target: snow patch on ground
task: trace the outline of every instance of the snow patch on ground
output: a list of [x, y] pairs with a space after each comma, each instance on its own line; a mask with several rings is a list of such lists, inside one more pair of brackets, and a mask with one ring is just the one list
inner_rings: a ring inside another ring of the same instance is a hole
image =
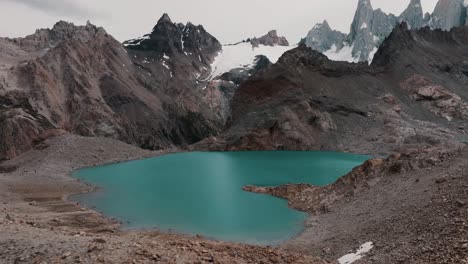
[[255, 57], [259, 55], [263, 55], [267, 57], [272, 63], [276, 63], [281, 56], [287, 51], [294, 48], [296, 46], [267, 46], [261, 45], [254, 49], [250, 43], [241, 43], [236, 45], [223, 46], [223, 50], [217, 56], [211, 66], [212, 72], [211, 76], [214, 77], [218, 76], [233, 69], [243, 67], [251, 67], [255, 60]]
[[339, 259], [338, 260], [339, 264], [350, 264], [360, 259], [373, 248], [373, 244], [372, 242], [368, 242], [360, 246], [360, 248], [354, 253], [352, 253], [345, 255]]

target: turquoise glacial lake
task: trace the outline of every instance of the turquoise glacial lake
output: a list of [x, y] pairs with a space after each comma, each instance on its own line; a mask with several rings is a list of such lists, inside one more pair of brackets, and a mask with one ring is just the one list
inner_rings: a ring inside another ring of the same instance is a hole
[[291, 183], [307, 183], [322, 186], [332, 183], [369, 158], [368, 156], [331, 152], [303, 152], [273, 151], [271, 152], [196, 152], [173, 154], [153, 158], [79, 170], [73, 173], [74, 177], [99, 187], [95, 192], [73, 196], [71, 199], [101, 212], [122, 222], [124, 229], [157, 229], [162, 231], [192, 235], [198, 234], [213, 239], [263, 245], [274, 245], [298, 235], [303, 229], [307, 214], [289, 208], [286, 200], [267, 195], [250, 193], [242, 190], [245, 185], [276, 186]]

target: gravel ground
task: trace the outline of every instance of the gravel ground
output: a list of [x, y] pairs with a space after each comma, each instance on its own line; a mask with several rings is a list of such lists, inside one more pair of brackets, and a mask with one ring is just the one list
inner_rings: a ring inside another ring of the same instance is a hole
[[356, 251], [363, 243], [372, 242], [373, 247], [368, 254], [356, 263], [450, 263], [457, 264], [468, 263], [468, 149], [458, 150], [425, 149], [392, 156], [385, 160], [372, 160], [358, 168], [332, 185], [322, 188], [305, 185], [293, 185], [274, 188], [261, 188], [249, 187], [250, 191], [268, 193], [289, 199], [291, 207], [311, 213], [305, 232], [295, 239], [284, 244], [282, 248], [296, 252], [320, 257], [326, 260], [333, 261], [348, 253]]

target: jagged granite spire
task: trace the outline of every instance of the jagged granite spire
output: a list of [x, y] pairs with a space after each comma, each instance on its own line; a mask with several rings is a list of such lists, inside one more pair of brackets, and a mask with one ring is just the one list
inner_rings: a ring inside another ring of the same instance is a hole
[[349, 36], [349, 40], [354, 41], [359, 34], [363, 29], [367, 29], [370, 24], [371, 21], [373, 16], [373, 11], [374, 11], [371, 3], [370, 0], [359, 0], [357, 9], [355, 13], [353, 21], [351, 27]]
[[310, 47], [315, 50], [322, 52], [326, 51], [330, 49], [335, 46], [337, 51], [343, 48], [346, 38], [346, 34], [333, 30], [325, 19], [323, 22], [315, 25], [309, 32], [307, 36], [304, 40], [306, 46]]
[[454, 27], [462, 26], [466, 24], [467, 8], [465, 7], [464, 0], [439, 0], [432, 15], [432, 18], [430, 24], [431, 28], [439, 28], [445, 30], [449, 30]]
[[419, 28], [423, 26], [425, 24], [424, 19], [424, 15], [421, 3], [421, 0], [411, 0], [410, 4], [408, 6], [404, 11], [399, 17], [400, 22], [401, 21], [405, 21], [411, 28]]
[[393, 15], [384, 13], [381, 9], [373, 10], [370, 0], [360, 0], [351, 26], [350, 33], [348, 36], [348, 43], [353, 44], [352, 56], [360, 61], [365, 61], [372, 57], [376, 50], [376, 48], [387, 35], [390, 34], [398, 19]]
[[[403, 13], [398, 17], [392, 14], [387, 14], [379, 9], [374, 10], [370, 0], [359, 0], [356, 12], [348, 35], [344, 37], [345, 43], [341, 47], [348, 47], [342, 50], [347, 53], [352, 48], [351, 54], [341, 54], [338, 58], [352, 58], [352, 61], [363, 61], [371, 59], [384, 39], [388, 36], [399, 22], [404, 22], [412, 29], [417, 29], [426, 26], [448, 30], [454, 27], [468, 25], [468, 0], [439, 0], [435, 9], [432, 15], [428, 13], [424, 14], [422, 9], [421, 0], [408, 0], [410, 3]], [[306, 45], [314, 49], [322, 52], [331, 51], [335, 53], [340, 53], [340, 46], [338, 43], [342, 43], [336, 35], [332, 37], [332, 30], [326, 22], [315, 26], [308, 34], [304, 41]], [[333, 45], [337, 46], [338, 50], [332, 50]]]

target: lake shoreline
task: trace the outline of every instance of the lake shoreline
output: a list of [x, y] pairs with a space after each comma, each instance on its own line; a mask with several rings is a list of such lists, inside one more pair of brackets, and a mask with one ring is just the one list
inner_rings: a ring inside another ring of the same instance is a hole
[[257, 195], [241, 190], [245, 185], [253, 183], [265, 186], [279, 186], [290, 183], [308, 183], [322, 186], [332, 183], [366, 160], [367, 156], [324, 151], [299, 152], [295, 151], [220, 152], [202, 152], [198, 151], [165, 155], [161, 157], [82, 169], [73, 172], [73, 177], [93, 185], [101, 187], [103, 191], [74, 196], [71, 200], [77, 202], [122, 221], [124, 229], [142, 229], [173, 230], [182, 234], [196, 234], [217, 240], [255, 245], [274, 246], [282, 244], [302, 231], [308, 215], [288, 206], [286, 201], [270, 195]]
[[[115, 263], [131, 263], [135, 260], [139, 263], [147, 261], [156, 261], [169, 262], [177, 260], [184, 263], [191, 263], [197, 259], [200, 263], [214, 261], [224, 263], [238, 262], [251, 263], [262, 260], [266, 263], [274, 262], [299, 263], [326, 263], [314, 257], [286, 251], [276, 247], [255, 246], [204, 239], [203, 237], [160, 232], [155, 230], [135, 231], [121, 231], [119, 223], [94, 210], [68, 200], [69, 196], [93, 191], [95, 187], [80, 181], [70, 175], [77, 169], [160, 156], [169, 153], [174, 153], [174, 150], [155, 152], [140, 149], [114, 140], [102, 138], [88, 138], [67, 134], [46, 140], [47, 148], [39, 150], [34, 149], [13, 160], [1, 163], [2, 168], [14, 166], [14, 171], [0, 174], [0, 228], [2, 232], [0, 239], [0, 260], [10, 263], [20, 258], [27, 262], [39, 260], [55, 263], [79, 261], [86, 263], [104, 262]], [[36, 256], [24, 252], [42, 252]], [[15, 249], [9, 247], [10, 243], [15, 243]]]

